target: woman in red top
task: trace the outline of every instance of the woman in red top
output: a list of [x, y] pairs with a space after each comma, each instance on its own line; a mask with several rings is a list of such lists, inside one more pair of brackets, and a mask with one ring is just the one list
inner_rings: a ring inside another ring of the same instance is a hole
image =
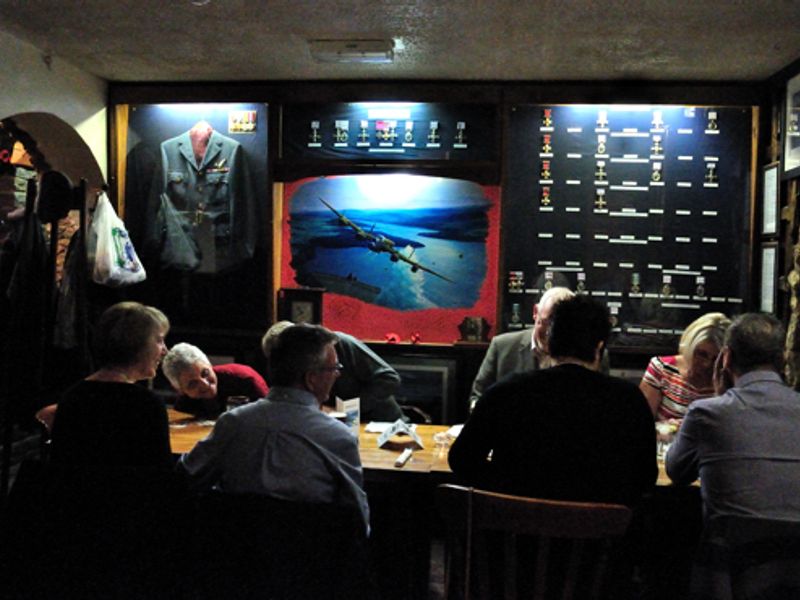
[[174, 405], [177, 410], [206, 418], [215, 418], [226, 409], [226, 398], [234, 396], [244, 396], [250, 402], [263, 398], [268, 394], [268, 387], [261, 375], [250, 366], [234, 363], [212, 366], [206, 355], [198, 347], [185, 343], [180, 343], [173, 346], [164, 358], [162, 365], [162, 370], [174, 389], [181, 394]]

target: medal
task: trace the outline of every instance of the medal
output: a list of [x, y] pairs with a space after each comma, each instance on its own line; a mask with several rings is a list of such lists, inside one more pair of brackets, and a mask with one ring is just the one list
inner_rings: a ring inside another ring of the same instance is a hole
[[607, 174], [605, 170], [605, 161], [597, 161], [597, 166], [595, 174], [595, 181], [605, 181], [607, 178]]
[[550, 160], [543, 160], [542, 163], [540, 175], [540, 179], [545, 180], [550, 180], [551, 178], [550, 164]]
[[606, 200], [604, 198], [606, 190], [601, 188], [596, 190], [596, 196], [594, 201], [594, 205], [595, 209], [602, 210], [606, 208], [607, 204]]
[[540, 200], [540, 204], [543, 206], [550, 206], [552, 199], [551, 200], [550, 190], [550, 186], [546, 186], [542, 188]]
[[544, 134], [542, 137], [541, 148], [540, 152], [544, 154], [549, 154], [552, 152], [551, 139], [551, 134]]

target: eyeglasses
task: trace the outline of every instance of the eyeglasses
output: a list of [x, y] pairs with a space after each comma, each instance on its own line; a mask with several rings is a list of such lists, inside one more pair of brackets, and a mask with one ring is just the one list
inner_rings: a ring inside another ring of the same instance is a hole
[[342, 371], [344, 367], [342, 364], [337, 362], [334, 366], [331, 366], [319, 367], [314, 370], [321, 371]]

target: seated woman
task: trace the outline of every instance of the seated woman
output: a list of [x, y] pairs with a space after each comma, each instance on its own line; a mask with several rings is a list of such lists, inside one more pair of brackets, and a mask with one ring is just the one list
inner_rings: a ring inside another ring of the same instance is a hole
[[101, 366], [98, 370], [66, 391], [58, 403], [53, 423], [50, 457], [54, 462], [77, 465], [171, 466], [171, 455], [166, 407], [149, 389], [135, 382], [155, 377], [160, 361], [167, 351], [164, 340], [169, 328], [168, 318], [158, 309], [135, 302], [121, 302], [110, 307], [103, 313], [95, 330], [96, 361]]
[[175, 409], [205, 418], [215, 418], [226, 409], [226, 399], [232, 396], [246, 397], [251, 402], [265, 397], [268, 392], [268, 387], [262, 376], [248, 365], [234, 363], [212, 366], [206, 355], [197, 347], [187, 343], [180, 343], [173, 346], [163, 360], [162, 371], [176, 391], [181, 394], [175, 404]]
[[690, 324], [682, 334], [679, 344], [679, 354], [671, 356], [656, 356], [651, 359], [640, 383], [640, 388], [647, 399], [656, 421], [677, 421], [683, 418], [690, 403], [697, 399], [714, 396], [712, 377], [714, 364], [723, 342], [724, 334], [730, 324], [730, 320], [723, 313], [707, 313]]

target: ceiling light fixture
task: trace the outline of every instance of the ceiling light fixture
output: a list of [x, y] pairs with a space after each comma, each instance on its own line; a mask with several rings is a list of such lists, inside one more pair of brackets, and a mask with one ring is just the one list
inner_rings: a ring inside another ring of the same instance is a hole
[[390, 39], [372, 39], [346, 40], [318, 39], [308, 41], [311, 55], [316, 61], [326, 63], [348, 63], [371, 64], [383, 64], [392, 63], [394, 58], [394, 42]]

